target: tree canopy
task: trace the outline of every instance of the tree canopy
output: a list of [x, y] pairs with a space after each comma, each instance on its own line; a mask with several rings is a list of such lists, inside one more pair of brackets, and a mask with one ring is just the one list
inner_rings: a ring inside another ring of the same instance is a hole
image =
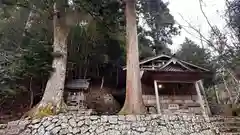
[[[176, 55], [179, 59], [184, 60], [191, 63], [205, 68], [208, 69], [214, 74], [214, 73], [216, 70], [216, 65], [213, 60], [212, 55], [209, 49], [203, 48], [202, 48], [194, 42], [191, 40], [187, 38], [185, 38], [185, 41], [181, 44], [181, 48], [176, 52]], [[209, 87], [214, 85], [214, 75], [212, 75], [204, 81], [205, 86]]]
[[[16, 96], [20, 93], [26, 93], [28, 97], [26, 103], [26, 107], [31, 102], [37, 103], [40, 98], [43, 94], [46, 83], [51, 74], [54, 70], [51, 66], [52, 60], [59, 54], [53, 53], [52, 45], [54, 38], [54, 33], [52, 21], [55, 15], [60, 16], [65, 14], [54, 12], [53, 6], [55, 1], [22, 0], [18, 1], [14, 0], [2, 0], [0, 11], [0, 44], [1, 48], [0, 51], [1, 55], [0, 60], [1, 64], [0, 69], [1, 76], [0, 81], [1, 88], [0, 93], [1, 96], [0, 103], [7, 107], [10, 102], [17, 103], [19, 96]], [[117, 80], [116, 76], [120, 67], [126, 64], [125, 29], [124, 3], [116, 0], [85, 1], [73, 0], [62, 8], [66, 9], [66, 14], [70, 14], [70, 18], [68, 23], [72, 24], [71, 19], [79, 19], [76, 24], [71, 26], [67, 41], [68, 47], [68, 58], [66, 79], [70, 80], [73, 78], [100, 78], [105, 77], [105, 82], [116, 87]], [[140, 54], [140, 58], [144, 58], [158, 54], [163, 50], [170, 52], [166, 45], [171, 44], [171, 37], [179, 32], [173, 17], [170, 13], [166, 3], [159, 1], [152, 2], [138, 1], [137, 8], [137, 17], [146, 21], [151, 30], [147, 30], [138, 23], [138, 33]], [[33, 100], [29, 97], [33, 96]]]

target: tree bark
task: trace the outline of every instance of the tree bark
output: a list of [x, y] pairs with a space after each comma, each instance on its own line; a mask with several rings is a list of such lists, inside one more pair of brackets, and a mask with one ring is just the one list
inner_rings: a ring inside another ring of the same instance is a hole
[[30, 98], [30, 103], [29, 108], [32, 108], [34, 99], [34, 93], [32, 89], [32, 78], [31, 76], [29, 84]]
[[29, 16], [28, 17], [25, 25], [24, 30], [23, 36], [27, 36], [25, 35], [30, 32], [30, 28], [31, 29], [33, 24], [34, 24], [37, 17], [38, 17], [38, 13], [34, 10], [36, 10], [36, 6], [34, 4], [32, 7], [33, 9], [29, 12]]
[[55, 14], [53, 20], [54, 36], [53, 51], [54, 57], [52, 65], [53, 71], [47, 83], [43, 97], [39, 104], [34, 108], [32, 110], [29, 115], [35, 117], [43, 117], [46, 115], [51, 115], [59, 113], [64, 107], [63, 105], [65, 105], [63, 101], [63, 95], [65, 80], [66, 73], [67, 57], [67, 39], [70, 29], [66, 24], [66, 21], [64, 16], [59, 17], [56, 13], [60, 12], [55, 4], [54, 6]]
[[127, 36], [126, 34], [127, 44], [127, 69], [126, 90], [126, 95], [125, 102], [123, 107], [119, 113], [122, 114], [142, 114], [146, 113], [146, 109], [143, 102], [142, 95], [141, 83], [140, 78], [139, 57], [138, 42], [137, 35], [136, 14], [135, 7], [136, 1], [134, 0], [126, 0], [126, 7], [125, 11], [126, 19], [126, 30]]

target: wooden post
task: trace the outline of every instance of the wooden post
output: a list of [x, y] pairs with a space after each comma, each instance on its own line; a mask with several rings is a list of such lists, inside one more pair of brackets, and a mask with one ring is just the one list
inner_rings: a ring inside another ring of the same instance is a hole
[[157, 82], [158, 81], [154, 80], [154, 86], [156, 98], [157, 112], [159, 115], [161, 113], [160, 108], [159, 96], [158, 89]]
[[200, 104], [203, 111], [203, 115], [206, 115], [206, 111], [204, 105], [204, 101], [200, 91], [200, 89], [197, 81], [196, 80], [195, 85], [196, 91], [199, 99], [198, 100]]
[[205, 103], [206, 103], [206, 107], [208, 115], [211, 116], [211, 112], [208, 102], [206, 94], [204, 89], [203, 82], [201, 79], [199, 82], [200, 89], [201, 87], [200, 92], [204, 93], [203, 94]]
[[76, 94], [77, 106], [78, 111], [80, 108], [80, 97], [81, 99], [80, 95], [81, 97], [81, 92], [77, 92]]
[[213, 88], [215, 93], [216, 99], [217, 104], [220, 104], [219, 95], [218, 91], [216, 87], [216, 85], [214, 85]]
[[144, 70], [140, 70], [140, 77], [141, 79], [144, 73]]

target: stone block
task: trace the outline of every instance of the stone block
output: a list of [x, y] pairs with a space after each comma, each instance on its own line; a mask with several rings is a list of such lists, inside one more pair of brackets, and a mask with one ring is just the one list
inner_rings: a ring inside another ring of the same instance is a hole
[[117, 124], [118, 120], [118, 117], [116, 116], [108, 116], [108, 120], [110, 124]]
[[[76, 135], [80, 134], [89, 135], [105, 135], [116, 135], [120, 134], [127, 135], [163, 135], [178, 134], [178, 135], [195, 133], [200, 135], [204, 134], [211, 135], [211, 130], [219, 128], [213, 128], [213, 126], [205, 120], [202, 116], [174, 114], [166, 114], [160, 115], [156, 114], [144, 115], [126, 115], [98, 116], [79, 116], [75, 113], [68, 113], [64, 114], [60, 114], [59, 116], [54, 116], [37, 120], [33, 120], [29, 122], [22, 122], [22, 124], [18, 121], [10, 122], [9, 123], [5, 130], [0, 130], [2, 133], [7, 135], [6, 131], [13, 135], [19, 134], [21, 131], [21, 125], [27, 125], [29, 127], [23, 132], [19, 135], [29, 135], [31, 134], [36, 135], [63, 135], [72, 134]], [[23, 133], [26, 131], [26, 133], [24, 134]]]
[[74, 121], [76, 120], [72, 118], [69, 120], [69, 123], [72, 127], [76, 127], [77, 125], [76, 121]]
[[19, 130], [18, 126], [8, 126], [6, 130], [6, 134], [9, 135], [13, 135], [21, 133], [20, 132], [20, 128]]
[[126, 120], [128, 121], [132, 121], [132, 122], [136, 121], [136, 116], [134, 115], [126, 115]]
[[33, 124], [36, 124], [40, 122], [42, 120], [40, 119], [35, 119], [34, 120], [33, 119], [31, 123]]
[[4, 135], [5, 133], [5, 129], [1, 129], [0, 131], [0, 135]]
[[60, 131], [61, 127], [59, 126], [57, 127], [56, 127], [52, 129], [52, 133], [55, 135]]

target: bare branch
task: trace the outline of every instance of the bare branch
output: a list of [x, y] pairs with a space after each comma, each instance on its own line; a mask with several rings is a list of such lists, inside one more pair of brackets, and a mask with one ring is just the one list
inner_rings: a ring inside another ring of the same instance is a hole
[[[212, 31], [219, 39], [220, 41], [222, 37], [220, 37], [213, 26], [210, 22], [208, 18], [203, 9], [202, 3], [204, 2], [201, 0], [199, 0], [199, 3], [200, 9], [202, 13], [208, 24]], [[223, 44], [229, 48], [232, 48], [227, 44]], [[216, 47], [215, 46], [215, 48], [216, 48]]]
[[93, 13], [87, 8], [86, 9], [87, 5], [85, 4], [80, 3], [82, 2], [78, 2], [79, 6], [83, 9], [89, 14], [98, 22], [102, 24], [107, 28], [109, 32], [113, 32], [114, 34], [113, 30], [108, 27], [108, 25], [103, 22], [102, 18], [100, 18], [100, 16]]
[[[186, 28], [190, 28], [193, 29], [191, 27], [182, 25], [180, 23], [176, 22], [177, 25], [178, 23], [179, 27], [180, 25], [182, 29], [187, 33], [195, 38], [196, 38], [208, 44], [208, 43], [210, 43], [205, 40], [201, 40], [201, 38], [197, 36], [194, 35], [196, 34], [194, 34], [185, 28], [188, 27]], [[199, 34], [199, 33], [198, 32], [198, 34]]]
[[203, 10], [202, 4], [202, 0], [199, 0], [200, 9], [208, 24], [211, 28], [213, 31], [214, 33], [215, 31], [209, 20], [207, 16]]
[[[184, 18], [181, 14], [179, 14], [182, 19], [188, 24], [188, 26], [200, 35], [202, 39], [205, 39], [203, 41], [207, 43], [208, 44], [212, 45], [212, 42], [208, 39], [196, 28], [190, 23], [186, 20]], [[219, 50], [213, 46], [211, 47], [214, 47], [215, 50]]]
[[[204, 49], [203, 40], [203, 38], [199, 33], [200, 39], [202, 49]], [[198, 32], [199, 31], [200, 34], [201, 33], [201, 29], [199, 28]]]
[[231, 102], [232, 104], [233, 102], [233, 100], [232, 95], [228, 87], [225, 79], [224, 78], [224, 74], [222, 74], [222, 79], [226, 90], [227, 90], [229, 97], [229, 98]]

